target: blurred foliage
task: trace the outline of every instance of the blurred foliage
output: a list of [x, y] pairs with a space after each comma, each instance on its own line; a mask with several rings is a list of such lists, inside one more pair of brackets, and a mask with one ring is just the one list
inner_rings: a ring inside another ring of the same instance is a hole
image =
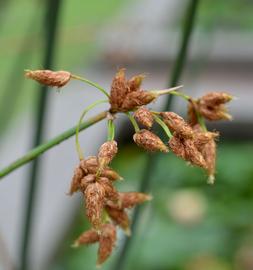
[[[252, 270], [253, 250], [253, 168], [250, 162], [253, 150], [253, 143], [230, 143], [219, 146], [217, 182], [214, 186], [207, 185], [205, 180], [206, 176], [200, 169], [186, 166], [185, 163], [172, 155], [160, 155], [158, 167], [153, 171], [151, 192], [154, 197], [153, 201], [142, 206], [143, 210], [137, 232], [134, 236], [134, 239], [125, 270], [130, 269], [139, 269], [152, 270], [156, 269], [185, 270]], [[96, 253], [97, 246], [84, 247], [77, 249], [71, 249], [70, 245], [77, 236], [89, 227], [81, 210], [66, 239], [60, 245], [60, 250], [56, 257], [56, 261], [50, 269], [95, 269]], [[126, 180], [117, 184], [120, 191], [125, 191], [137, 190], [138, 183], [146, 157], [144, 153], [132, 146], [125, 146], [120, 152], [113, 165]], [[109, 269], [117, 255], [117, 249], [113, 255], [102, 269]]]
[[210, 0], [204, 0], [200, 2], [200, 6], [198, 14], [199, 14], [198, 23], [203, 27], [207, 29], [211, 27], [215, 24], [217, 28], [216, 30], [229, 30], [236, 31], [234, 30], [243, 31], [252, 31], [253, 27], [253, 15], [252, 17], [253, 9], [253, 2], [250, 0], [229, 0], [231, 1], [223, 0], [216, 1]]
[[[5, 2], [0, 1], [0, 71], [1, 75], [0, 88], [0, 134], [4, 132], [12, 117], [22, 110], [28, 109], [33, 102], [36, 94], [34, 90], [34, 83], [28, 80], [24, 80], [23, 69], [42, 69], [42, 58], [44, 54], [44, 44], [43, 33], [45, 6], [43, 1], [33, 1], [29, 0], [11, 1]], [[88, 64], [89, 59], [94, 56], [97, 48], [94, 45], [98, 34], [106, 20], [111, 19], [113, 15], [125, 1], [109, 0], [97, 0], [91, 1], [73, 0], [71, 1], [63, 1], [63, 6], [61, 10], [57, 47], [55, 54], [55, 68], [72, 70], [80, 65], [83, 67]]]

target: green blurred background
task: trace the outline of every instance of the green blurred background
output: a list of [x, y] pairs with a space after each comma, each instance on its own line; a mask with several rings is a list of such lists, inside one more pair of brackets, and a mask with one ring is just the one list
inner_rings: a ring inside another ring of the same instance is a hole
[[[253, 3], [249, 0], [200, 0], [190, 55], [182, 82], [186, 87], [186, 93], [196, 96], [208, 90], [229, 90], [239, 98], [230, 107], [235, 118], [234, 122], [208, 126], [221, 131], [221, 139], [218, 145], [217, 180], [214, 186], [206, 185], [206, 176], [201, 170], [187, 166], [184, 162], [171, 155], [158, 155], [158, 163], [153, 169], [150, 190], [154, 200], [142, 206], [139, 220], [126, 261], [120, 270], [134, 269], [159, 270], [253, 270], [253, 168], [252, 164], [253, 144], [252, 94], [253, 40]], [[167, 85], [178, 45], [183, 17], [189, 1], [157, 0], [120, 1], [112, 0], [99, 0], [89, 1], [62, 1], [54, 61], [55, 69], [69, 70], [81, 74], [90, 74], [92, 78], [109, 88], [111, 77], [118, 67], [126, 66], [130, 74], [148, 72], [147, 86], [161, 88]], [[23, 78], [23, 69], [41, 69], [45, 47], [43, 37], [45, 2], [28, 0], [12, 1], [0, 1], [0, 152], [0, 163], [1, 167], [22, 154], [30, 147], [29, 143], [33, 127], [31, 123], [37, 93], [36, 84]], [[60, 213], [60, 203], [49, 217], [45, 209], [35, 213], [53, 228], [38, 236], [44, 241], [36, 242], [36, 228], [33, 237], [34, 256], [31, 269], [71, 270], [76, 269], [95, 269], [96, 246], [74, 249], [70, 247], [74, 239], [89, 226], [83, 214], [81, 197], [77, 198], [71, 209], [67, 207], [68, 223], [57, 221], [65, 211], [65, 207], [71, 199], [64, 195], [76, 160], [73, 144], [61, 153], [55, 149], [54, 156], [50, 160], [58, 169], [67, 166], [56, 158], [63, 153], [70, 166], [64, 174], [55, 176], [55, 167], [44, 166], [44, 170], [53, 172], [50, 177], [41, 174], [40, 181], [58, 181], [53, 195], [38, 194], [38, 203], [44, 200], [54, 203], [57, 199], [57, 192], [65, 196]], [[26, 194], [19, 181], [25, 182], [26, 172], [22, 171], [21, 180], [18, 174], [0, 184], [1, 209], [0, 235], [3, 240], [0, 259], [0, 269], [17, 269], [19, 242], [22, 224], [22, 202]], [[132, 130], [122, 119], [123, 123], [117, 130], [120, 151], [112, 166], [124, 177], [124, 181], [117, 184], [119, 191], [133, 191], [138, 189], [147, 155], [131, 143]], [[79, 107], [69, 116], [73, 107], [96, 98], [87, 86], [83, 92], [78, 85], [74, 84], [64, 93], [50, 95], [50, 113], [57, 107], [59, 112], [48, 129], [52, 129], [49, 138], [59, 133], [51, 127], [58, 124], [62, 131], [75, 124], [80, 112]], [[104, 126], [99, 126], [101, 133], [95, 144], [92, 140], [92, 130], [89, 138], [83, 133], [83, 146], [94, 143], [94, 149], [89, 149], [95, 154], [97, 145], [105, 140]], [[119, 232], [116, 250], [102, 269], [112, 269], [123, 243], [123, 235]], [[174, 104], [175, 111], [185, 115], [185, 104], [179, 102]], [[24, 125], [26, 141], [19, 140], [17, 135]], [[38, 245], [49, 251], [42, 259]], [[54, 232], [58, 231], [58, 225], [62, 233], [54, 239]], [[11, 219], [17, 212], [21, 215], [19, 220]], [[25, 149], [16, 150], [19, 144], [24, 144]], [[51, 247], [47, 246], [49, 239], [54, 242]], [[21, 194], [16, 199], [15, 190]], [[59, 104], [55, 104], [57, 97]]]

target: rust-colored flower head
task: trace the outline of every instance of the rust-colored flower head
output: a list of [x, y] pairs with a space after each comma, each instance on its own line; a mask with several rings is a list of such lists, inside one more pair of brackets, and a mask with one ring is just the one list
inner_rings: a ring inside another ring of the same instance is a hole
[[105, 168], [101, 174], [101, 177], [105, 177], [112, 181], [121, 180], [123, 180], [123, 177], [122, 177], [115, 171], [109, 168], [106, 168], [106, 170]]
[[228, 114], [227, 109], [225, 106], [226, 103], [232, 100], [232, 96], [226, 93], [222, 92], [211, 92], [201, 97], [198, 101], [198, 108], [201, 115], [207, 119], [211, 121], [222, 120], [231, 120], [232, 118], [230, 114]]
[[154, 118], [152, 114], [147, 108], [143, 106], [144, 107], [140, 107], [134, 114], [135, 119], [141, 124], [147, 128], [151, 128], [152, 127], [154, 122]]
[[85, 190], [84, 194], [85, 196], [85, 200], [86, 214], [89, 220], [94, 228], [98, 230], [101, 225], [101, 220], [102, 212], [104, 205], [105, 195], [105, 191], [103, 186], [97, 182], [88, 185]]
[[116, 154], [118, 150], [117, 146], [117, 142], [113, 140], [114, 141], [108, 141], [102, 144], [99, 150], [98, 155], [98, 159], [99, 167], [101, 170], [105, 168], [112, 160]]
[[192, 138], [193, 136], [193, 131], [189, 124], [186, 123], [184, 119], [177, 114], [173, 112], [161, 112], [160, 115], [162, 116], [163, 120], [172, 132], [175, 132], [180, 136], [184, 138]]
[[152, 199], [152, 196], [144, 193], [136, 192], [120, 192], [119, 195], [121, 203], [121, 207], [124, 208], [131, 208], [137, 205], [138, 204], [142, 203], [146, 201], [148, 201]]
[[140, 90], [140, 87], [144, 78], [145, 78], [145, 75], [141, 74], [139, 75], [134, 76], [128, 81], [129, 91], [129, 92], [138, 91]]
[[78, 239], [76, 240], [72, 246], [73, 247], [77, 247], [81, 245], [86, 245], [95, 243], [99, 241], [99, 235], [97, 231], [93, 229], [89, 229], [91, 230], [86, 231], [80, 235]]
[[165, 153], [169, 151], [168, 150], [167, 146], [163, 143], [159, 137], [150, 131], [144, 129], [134, 134], [133, 138], [136, 144], [141, 147], [150, 152], [160, 151]]
[[127, 81], [125, 77], [125, 69], [120, 69], [116, 74], [114, 78], [113, 79], [111, 87], [110, 98], [111, 109], [109, 110], [113, 113], [116, 112], [121, 111], [121, 107], [126, 95], [129, 91], [130, 88], [129, 87]]
[[108, 257], [110, 256], [115, 245], [116, 239], [116, 230], [115, 225], [107, 223], [109, 224], [104, 224], [101, 228], [101, 233], [99, 237], [99, 246], [98, 253], [97, 266], [99, 266], [104, 262], [105, 262]]
[[115, 224], [121, 227], [127, 235], [130, 235], [130, 221], [126, 212], [124, 209], [118, 209], [114, 207], [106, 206], [106, 208], [105, 208], [108, 214]]
[[61, 71], [41, 70], [36, 70], [34, 71], [30, 70], [26, 70], [25, 72], [25, 76], [28, 78], [35, 80], [40, 83], [48, 86], [57, 87], [62, 87], [66, 85], [69, 81], [71, 78], [71, 73], [66, 71]]

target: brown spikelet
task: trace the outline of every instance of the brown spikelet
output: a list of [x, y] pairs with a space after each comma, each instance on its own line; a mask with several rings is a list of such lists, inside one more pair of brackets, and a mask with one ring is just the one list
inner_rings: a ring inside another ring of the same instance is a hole
[[109, 168], [106, 168], [106, 170], [105, 168], [101, 174], [101, 177], [105, 177], [112, 181], [121, 180], [123, 179], [117, 172]]
[[167, 146], [163, 143], [159, 137], [150, 131], [144, 129], [134, 134], [133, 138], [136, 144], [141, 147], [150, 152], [160, 151], [165, 153], [169, 151], [168, 150]]
[[210, 92], [199, 99], [198, 104], [198, 108], [201, 115], [207, 119], [211, 121], [223, 120], [230, 120], [232, 119], [231, 115], [227, 113], [227, 109], [225, 106], [226, 103], [232, 100], [232, 96], [226, 93], [222, 92]]
[[145, 107], [140, 107], [134, 114], [135, 119], [141, 124], [147, 128], [151, 128], [154, 122], [154, 118], [151, 112]]
[[83, 170], [78, 166], [77, 166], [74, 171], [74, 174], [72, 178], [70, 189], [68, 194], [71, 195], [79, 190], [80, 186], [81, 179], [83, 178], [84, 174]]
[[194, 134], [194, 142], [195, 146], [199, 149], [197, 150], [201, 150], [204, 145], [213, 140], [217, 138], [218, 138], [219, 134], [216, 132], [210, 132], [206, 131], [208, 132], [198, 132]]
[[25, 71], [25, 76], [28, 78], [35, 80], [40, 83], [48, 86], [57, 87], [62, 87], [68, 83], [71, 78], [71, 73], [66, 71], [61, 71], [41, 70], [36, 70], [34, 71], [30, 70], [26, 70], [28, 71]]
[[144, 193], [136, 192], [123, 192], [119, 193], [122, 208], [131, 208], [135, 206], [137, 204], [144, 203], [142, 202], [148, 201], [152, 199], [152, 196], [149, 195]]
[[86, 214], [88, 218], [92, 225], [95, 229], [99, 229], [101, 222], [102, 211], [104, 206], [105, 195], [105, 191], [103, 186], [97, 182], [93, 183], [92, 183], [87, 186], [84, 193], [85, 197]]
[[197, 116], [196, 111], [198, 111], [198, 108], [197, 101], [191, 100], [188, 103], [187, 114], [188, 118], [188, 122], [190, 126], [194, 126], [194, 125], [198, 124], [198, 120]]
[[145, 77], [144, 75], [140, 74], [141, 75], [137, 75], [133, 77], [128, 81], [129, 91], [129, 92], [138, 91], [140, 90], [140, 85], [141, 87], [142, 82]]
[[97, 181], [98, 181], [98, 183], [102, 185], [105, 191], [105, 196], [106, 198], [111, 200], [113, 201], [117, 201], [119, 199], [119, 195], [117, 191], [112, 184], [112, 183], [109, 179], [104, 177], [100, 177]]
[[180, 136], [184, 138], [192, 138], [193, 136], [193, 131], [191, 127], [186, 123], [184, 119], [175, 113], [173, 112], [162, 112], [160, 113], [165, 123], [169, 128], [172, 132], [175, 132]]
[[137, 108], [141, 106], [149, 104], [151, 102], [156, 99], [157, 95], [156, 95], [152, 92], [151, 92], [140, 90], [141, 91], [136, 91], [128, 93], [125, 98], [122, 104], [121, 109], [123, 111], [129, 111]]
[[121, 107], [126, 95], [129, 91], [129, 87], [125, 77], [125, 69], [120, 69], [115, 76], [112, 82], [110, 96], [110, 103], [111, 105], [110, 112], [114, 113], [116, 112], [121, 111]]
[[98, 159], [99, 167], [100, 169], [104, 169], [112, 160], [116, 154], [118, 150], [117, 146], [117, 142], [113, 140], [114, 141], [108, 141], [102, 144], [99, 150], [98, 155]]
[[94, 183], [96, 179], [96, 176], [93, 174], [89, 174], [85, 176], [81, 179], [80, 184], [80, 189], [83, 191], [81, 192], [85, 192], [85, 191], [89, 184]]
[[186, 159], [188, 161], [193, 165], [201, 167], [206, 169], [206, 163], [203, 156], [202, 155], [198, 150], [194, 143], [194, 140], [193, 140], [188, 139], [184, 140], [185, 153]]
[[129, 232], [129, 230], [130, 222], [127, 214], [124, 209], [118, 209], [115, 207], [106, 206], [106, 208], [105, 208], [108, 214], [115, 224], [121, 227], [124, 231]]
[[99, 246], [98, 253], [97, 266], [101, 265], [111, 254], [113, 249], [115, 245], [116, 239], [116, 229], [114, 225], [112, 224], [104, 224], [101, 228], [101, 233], [99, 237]]
[[99, 235], [97, 231], [93, 229], [89, 230], [81, 234], [78, 239], [74, 241], [73, 247], [77, 247], [81, 245], [90, 244], [94, 243], [99, 241]]

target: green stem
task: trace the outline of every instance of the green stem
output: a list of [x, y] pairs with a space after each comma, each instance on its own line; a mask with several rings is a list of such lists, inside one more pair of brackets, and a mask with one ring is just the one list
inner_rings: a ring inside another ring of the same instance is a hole
[[166, 124], [156, 115], [154, 113], [153, 116], [155, 120], [162, 128], [165, 132], [167, 136], [171, 139], [173, 136]]
[[79, 132], [82, 121], [86, 114], [92, 109], [96, 106], [102, 103], [108, 103], [108, 100], [98, 100], [90, 105], [86, 108], [85, 109], [82, 113], [80, 117], [79, 121], [76, 128], [76, 134], [75, 139], [76, 149], [80, 160], [84, 159], [84, 156], [82, 151], [81, 148], [79, 140]]
[[130, 115], [132, 114], [128, 112], [126, 113], [125, 113], [128, 117], [132, 124], [136, 133], [140, 131], [140, 129], [136, 121], [132, 115]]
[[99, 90], [109, 98], [110, 96], [104, 88], [98, 84], [87, 79], [73, 74], [72, 73], [71, 78], [72, 78], [86, 83], [98, 89]]
[[188, 101], [189, 101], [191, 97], [181, 92], [173, 91], [171, 91], [170, 94], [173, 95], [179, 96], [183, 98]]
[[198, 122], [200, 125], [203, 131], [207, 132], [207, 130], [203, 116], [196, 110], [195, 111], [197, 118]]
[[[30, 151], [22, 157], [18, 159], [0, 171], [0, 179], [27, 163], [33, 160], [42, 154], [46, 151], [67, 139], [75, 135], [76, 131], [76, 126], [75, 126], [66, 131], [47, 142], [38, 146]], [[107, 111], [104, 111], [84, 122], [80, 125], [79, 132], [93, 125], [106, 118], [107, 114]]]
[[179, 89], [183, 87], [183, 85], [178, 86], [167, 89], [157, 90], [148, 90], [158, 96], [163, 95], [170, 94], [171, 92], [175, 92]]
[[108, 122], [108, 141], [113, 141], [115, 136], [115, 125], [112, 119], [109, 119]]

